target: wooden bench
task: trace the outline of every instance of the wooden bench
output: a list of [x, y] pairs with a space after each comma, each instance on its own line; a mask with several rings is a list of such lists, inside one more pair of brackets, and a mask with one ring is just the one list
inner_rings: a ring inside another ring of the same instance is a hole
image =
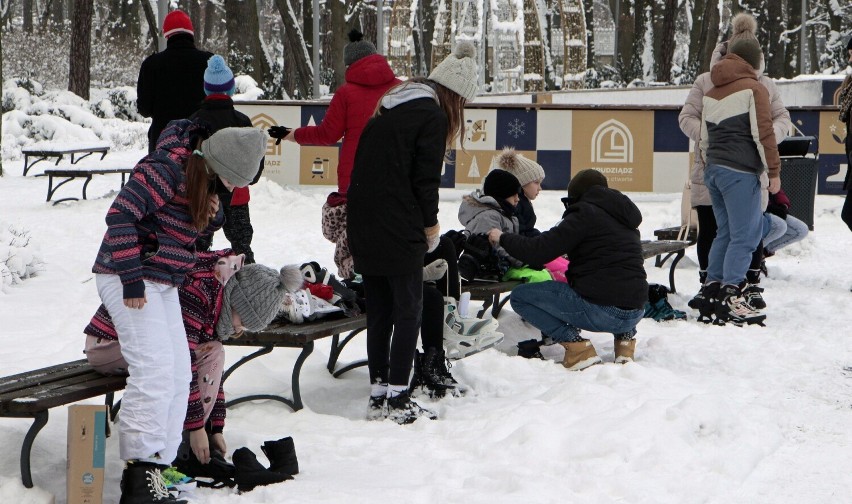
[[[329, 320], [325, 319], [305, 324], [292, 324], [288, 323], [272, 324], [261, 332], [244, 334], [241, 338], [223, 340], [225, 346], [261, 347], [257, 351], [245, 356], [225, 371], [223, 378], [223, 384], [231, 374], [249, 361], [272, 352], [274, 348], [302, 348], [301, 352], [294, 364], [291, 375], [291, 398], [282, 395], [264, 394], [248, 395], [226, 401], [226, 408], [245, 402], [256, 400], [272, 400], [282, 402], [296, 412], [303, 408], [300, 386], [300, 374], [302, 366], [314, 349], [314, 341], [331, 336], [331, 350], [327, 365], [328, 371], [336, 378], [348, 371], [367, 364], [367, 360], [359, 360], [337, 369], [337, 361], [344, 347], [358, 334], [366, 329], [366, 314], [354, 317]], [[347, 333], [341, 340], [341, 334]]]
[[[50, 202], [56, 191], [63, 185], [77, 178], [84, 178], [85, 180], [82, 189], [82, 199], [87, 200], [87, 188], [94, 175], [121, 174], [121, 188], [125, 184], [127, 176], [132, 172], [132, 168], [115, 168], [111, 169], [52, 169], [44, 171], [44, 175], [48, 177], [49, 183], [46, 202]], [[54, 201], [53, 206], [64, 201], [75, 201], [80, 199], [75, 197], [66, 197]], [[54, 178], [65, 178], [55, 185], [54, 184]]]
[[[519, 281], [494, 281], [476, 280], [467, 284], [462, 285], [462, 292], [470, 292], [472, 300], [485, 302], [477, 315], [480, 319], [490, 307], [493, 317], [497, 318], [503, 307], [510, 300], [510, 291], [523, 282]], [[671, 293], [676, 292], [674, 272], [680, 260], [684, 257], [686, 248], [694, 243], [689, 241], [671, 239], [673, 240], [642, 241], [642, 251], [643, 259], [648, 259], [656, 256], [658, 260], [656, 266], [661, 268], [665, 261], [659, 263], [659, 257], [667, 253], [666, 260], [671, 256], [675, 257], [670, 265], [669, 280]], [[681, 228], [672, 228], [678, 230]]]
[[22, 482], [26, 488], [33, 488], [30, 460], [32, 445], [38, 433], [48, 423], [48, 409], [103, 395], [106, 395], [106, 404], [113, 413], [113, 393], [125, 388], [125, 378], [118, 376], [105, 376], [92, 369], [85, 359], [58, 365], [0, 378], [0, 417], [34, 418], [33, 423], [25, 436], [20, 455], [20, 465]]
[[[35, 163], [52, 158], [56, 158], [55, 165], [58, 165], [65, 155], [70, 155], [71, 164], [75, 164], [84, 158], [96, 153], [101, 153], [101, 160], [105, 157], [110, 148], [107, 146], [93, 146], [89, 147], [75, 147], [67, 148], [57, 147], [53, 148], [49, 147], [24, 149], [21, 151], [25, 158], [25, 163], [23, 169], [23, 176], [25, 176]], [[36, 157], [34, 161], [30, 162], [30, 157]], [[84, 154], [81, 156], [75, 158], [75, 154]]]

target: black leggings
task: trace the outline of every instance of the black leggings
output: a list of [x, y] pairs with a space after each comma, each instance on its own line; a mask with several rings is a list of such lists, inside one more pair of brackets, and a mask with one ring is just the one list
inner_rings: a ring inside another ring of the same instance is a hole
[[423, 307], [423, 291], [422, 268], [418, 268], [416, 272], [404, 275], [388, 276], [363, 275], [363, 281], [367, 311], [367, 342], [368, 364], [371, 383], [388, 383], [392, 385], [407, 385], [412, 366], [420, 326]]
[[[694, 207], [698, 216], [698, 235], [696, 245], [700, 271], [706, 271], [709, 263], [709, 253], [717, 232], [717, 226], [715, 216], [711, 205], [702, 205]], [[759, 269], [763, 258], [763, 244], [761, 240], [756, 250], [753, 252], [751, 263], [748, 269]]]
[[852, 230], [852, 147], [852, 142], [850, 142], [850, 136], [852, 136], [852, 131], [851, 129], [847, 135], [846, 153], [848, 162], [847, 167], [847, 173], [844, 184], [847, 190], [847, 194], [841, 213], [841, 218], [845, 224], [846, 223], [850, 230]]

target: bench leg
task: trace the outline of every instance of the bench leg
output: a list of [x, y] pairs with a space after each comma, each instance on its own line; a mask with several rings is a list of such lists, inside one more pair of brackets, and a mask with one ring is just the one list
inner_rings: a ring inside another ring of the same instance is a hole
[[[496, 294], [489, 297], [484, 300], [482, 308], [477, 313], [477, 318], [482, 318], [489, 308], [491, 308], [493, 304], [496, 309], [496, 304], [499, 303], [499, 299], [500, 295]], [[499, 309], [497, 311], [499, 314]]]
[[92, 179], [92, 175], [88, 175], [84, 183], [82, 191], [82, 199], [85, 200], [87, 199], [87, 187], [89, 183], [90, 183]]
[[681, 249], [675, 255], [675, 257], [671, 264], [669, 273], [670, 291], [672, 293], [676, 293], [675, 282], [674, 276], [675, 270], [679, 262], [685, 255], [685, 250]]
[[26, 488], [33, 488], [30, 461], [31, 451], [35, 438], [40, 431], [48, 423], [48, 411], [44, 410], [36, 413], [33, 424], [28, 431], [24, 439], [21, 451], [20, 463], [22, 482]]
[[367, 360], [359, 360], [351, 363], [337, 370], [336, 365], [343, 348], [358, 334], [365, 330], [363, 328], [352, 330], [341, 342], [339, 335], [333, 335], [332, 339], [331, 350], [327, 366], [328, 371], [336, 378], [349, 371], [358, 367], [367, 365]]
[[[304, 407], [301, 397], [300, 386], [300, 373], [303, 365], [308, 356], [313, 352], [314, 346], [314, 342], [308, 342], [304, 346], [294, 365], [291, 377], [292, 400], [282, 396], [267, 394], [260, 394], [250, 395], [234, 399], [226, 402], [225, 406], [228, 408], [246, 402], [257, 400], [272, 400], [284, 403], [294, 411], [298, 411]], [[271, 345], [242, 358], [225, 372], [222, 379], [222, 384], [232, 372], [247, 362], [253, 359], [271, 352], [273, 348]]]
[[[77, 158], [76, 160], [74, 159], [75, 155], [74, 153], [71, 153], [71, 164], [75, 164], [86, 157], [90, 156], [93, 152], [88, 152]], [[100, 159], [103, 159], [103, 155], [102, 158]]]
[[507, 293], [505, 297], [500, 301], [500, 294], [495, 294], [495, 302], [492, 309], [492, 315], [494, 319], [498, 318], [501, 311], [504, 306], [510, 299], [511, 293]]
[[[56, 191], [63, 185], [77, 177], [70, 177], [63, 180], [54, 186], [53, 185], [53, 175], [48, 175], [49, 179], [49, 184], [47, 197], [46, 201], [49, 202], [52, 198]], [[70, 197], [60, 199], [53, 202], [54, 206], [61, 202], [68, 201], [75, 201], [79, 199], [77, 198]], [[85, 198], [85, 185], [84, 187], [84, 200]]]

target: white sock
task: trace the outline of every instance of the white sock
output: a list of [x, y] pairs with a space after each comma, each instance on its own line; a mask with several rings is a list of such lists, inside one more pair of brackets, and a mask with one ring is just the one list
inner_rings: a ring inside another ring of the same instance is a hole
[[403, 393], [408, 391], [408, 385], [387, 385], [387, 397], [392, 398], [397, 396]]
[[371, 397], [379, 397], [387, 395], [388, 387], [388, 383], [375, 383], [371, 385]]

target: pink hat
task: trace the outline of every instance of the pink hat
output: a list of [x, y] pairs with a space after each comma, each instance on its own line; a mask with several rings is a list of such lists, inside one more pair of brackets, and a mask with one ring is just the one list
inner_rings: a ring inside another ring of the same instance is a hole
[[194, 29], [190, 18], [184, 11], [178, 10], [174, 10], [167, 15], [164, 21], [163, 26], [164, 37], [168, 38], [179, 33], [187, 33], [194, 36]]

